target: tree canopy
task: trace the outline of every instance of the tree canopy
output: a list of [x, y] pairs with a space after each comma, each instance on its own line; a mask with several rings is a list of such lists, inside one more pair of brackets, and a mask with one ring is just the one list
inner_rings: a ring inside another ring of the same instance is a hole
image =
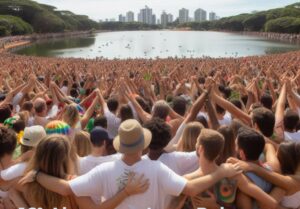
[[97, 29], [98, 23], [92, 20], [87, 16], [83, 15], [78, 15], [68, 11], [59, 11], [53, 6], [38, 3], [34, 1], [28, 0], [0, 0], [0, 14], [5, 16], [0, 16], [0, 21], [3, 22], [13, 23], [15, 27], [21, 27], [22, 24], [26, 28], [23, 33], [16, 33], [8, 29], [4, 24], [0, 24], [1, 30], [2, 31], [1, 35], [6, 35], [25, 34], [33, 32], [41, 33], [56, 32]]

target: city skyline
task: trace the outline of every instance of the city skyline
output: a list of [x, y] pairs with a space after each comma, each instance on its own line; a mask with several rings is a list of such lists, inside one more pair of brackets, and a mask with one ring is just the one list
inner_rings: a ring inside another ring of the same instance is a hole
[[[140, 9], [140, 11], [137, 15], [137, 22], [141, 22], [142, 23], [151, 25], [160, 24], [164, 27], [167, 27], [168, 24], [174, 22], [172, 21], [178, 20], [180, 24], [186, 23], [189, 22], [200, 22], [209, 20], [210, 21], [216, 20], [220, 18], [215, 12], [211, 11], [212, 12], [207, 12], [207, 11], [201, 8], [196, 9], [192, 15], [188, 9], [182, 8], [178, 11], [178, 16], [174, 18], [174, 14], [168, 13], [164, 9], [160, 16], [153, 13], [153, 12], [152, 8], [151, 8], [146, 5], [145, 4], [145, 8]], [[125, 14], [127, 15], [119, 14], [118, 17], [118, 21], [121, 22], [134, 22], [135, 20], [135, 16], [134, 12], [130, 11], [129, 11]], [[107, 17], [104, 21], [113, 21], [116, 19], [109, 19]], [[130, 14], [130, 17], [128, 17], [128, 14]], [[104, 20], [100, 20], [101, 22]]]
[[263, 1], [259, 0], [251, 0], [253, 1], [245, 0], [212, 0], [208, 1], [200, 0], [191, 0], [187, 1], [179, 0], [173, 0], [171, 1], [167, 0], [163, 1], [157, 0], [35, 0], [38, 2], [56, 6], [60, 10], [69, 10], [75, 13], [87, 15], [91, 18], [97, 21], [101, 19], [103, 20], [108, 19], [116, 19], [118, 14], [124, 13], [127, 11], [131, 11], [137, 14], [141, 8], [142, 8], [146, 5], [153, 9], [153, 13], [157, 14], [161, 14], [163, 10], [167, 10], [167, 12], [177, 16], [177, 11], [182, 8], [188, 9], [191, 11], [195, 8], [203, 8], [208, 12], [213, 11], [219, 16], [224, 17], [241, 14], [242, 13], [250, 13], [253, 11], [259, 11], [286, 6], [286, 5], [299, 2], [295, 0], [267, 0]]

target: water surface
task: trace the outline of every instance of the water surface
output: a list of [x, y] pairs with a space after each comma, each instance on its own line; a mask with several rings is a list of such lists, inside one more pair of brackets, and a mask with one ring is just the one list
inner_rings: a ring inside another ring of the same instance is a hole
[[15, 52], [17, 54], [38, 56], [59, 57], [93, 58], [100, 57], [111, 59], [118, 58], [122, 59], [131, 58], [152, 58], [161, 57], [159, 58], [176, 57], [180, 58], [187, 57], [201, 57], [205, 56], [216, 57], [238, 57], [279, 53], [296, 50], [300, 50], [300, 45], [296, 45], [285, 43], [270, 41], [260, 37], [241, 35], [232, 33], [216, 32], [188, 31], [132, 31], [128, 32], [111, 32], [99, 33], [92, 36], [76, 38], [68, 38], [37, 43], [31, 45]]

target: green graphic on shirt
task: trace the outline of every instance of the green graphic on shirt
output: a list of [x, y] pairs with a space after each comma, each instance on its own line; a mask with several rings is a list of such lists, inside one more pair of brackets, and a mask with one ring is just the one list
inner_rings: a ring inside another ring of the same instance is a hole
[[123, 174], [119, 177], [116, 179], [118, 188], [118, 191], [120, 191], [125, 188], [126, 185], [128, 181], [130, 174], [131, 176], [134, 172], [131, 171], [127, 169], [125, 169]]

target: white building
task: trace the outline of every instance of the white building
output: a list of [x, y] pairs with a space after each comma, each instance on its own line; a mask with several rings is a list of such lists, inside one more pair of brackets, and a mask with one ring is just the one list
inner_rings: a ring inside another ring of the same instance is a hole
[[216, 17], [216, 13], [212, 12], [210, 12], [209, 15], [209, 20], [212, 21], [216, 20], [217, 18]]
[[200, 8], [196, 10], [194, 14], [194, 18], [195, 22], [202, 22], [207, 20], [207, 12], [204, 10]]
[[189, 21], [189, 10], [188, 10], [184, 8], [183, 7], [180, 11], [179, 9], [179, 22], [180, 24], [185, 23]]
[[[145, 24], [155, 24], [156, 22], [156, 18], [154, 14], [154, 17], [152, 13], [152, 9], [151, 9], [147, 6], [145, 6], [145, 8], [140, 10], [140, 12], [138, 16], [139, 23], [140, 22], [141, 22]], [[152, 21], [155, 19], [155, 22]]]
[[165, 28], [167, 25], [169, 21], [168, 20], [168, 15], [164, 10], [163, 13], [161, 15], [161, 25]]
[[128, 11], [126, 14], [126, 22], [134, 22], [134, 13], [132, 11]]
[[120, 14], [118, 18], [119, 22], [125, 22], [126, 18], [126, 17], [121, 14]]
[[173, 19], [173, 15], [169, 13], [168, 16], [168, 23], [172, 23], [174, 20]]
[[154, 25], [156, 24], [156, 15], [154, 13], [152, 16], [152, 20], [151, 24]]

